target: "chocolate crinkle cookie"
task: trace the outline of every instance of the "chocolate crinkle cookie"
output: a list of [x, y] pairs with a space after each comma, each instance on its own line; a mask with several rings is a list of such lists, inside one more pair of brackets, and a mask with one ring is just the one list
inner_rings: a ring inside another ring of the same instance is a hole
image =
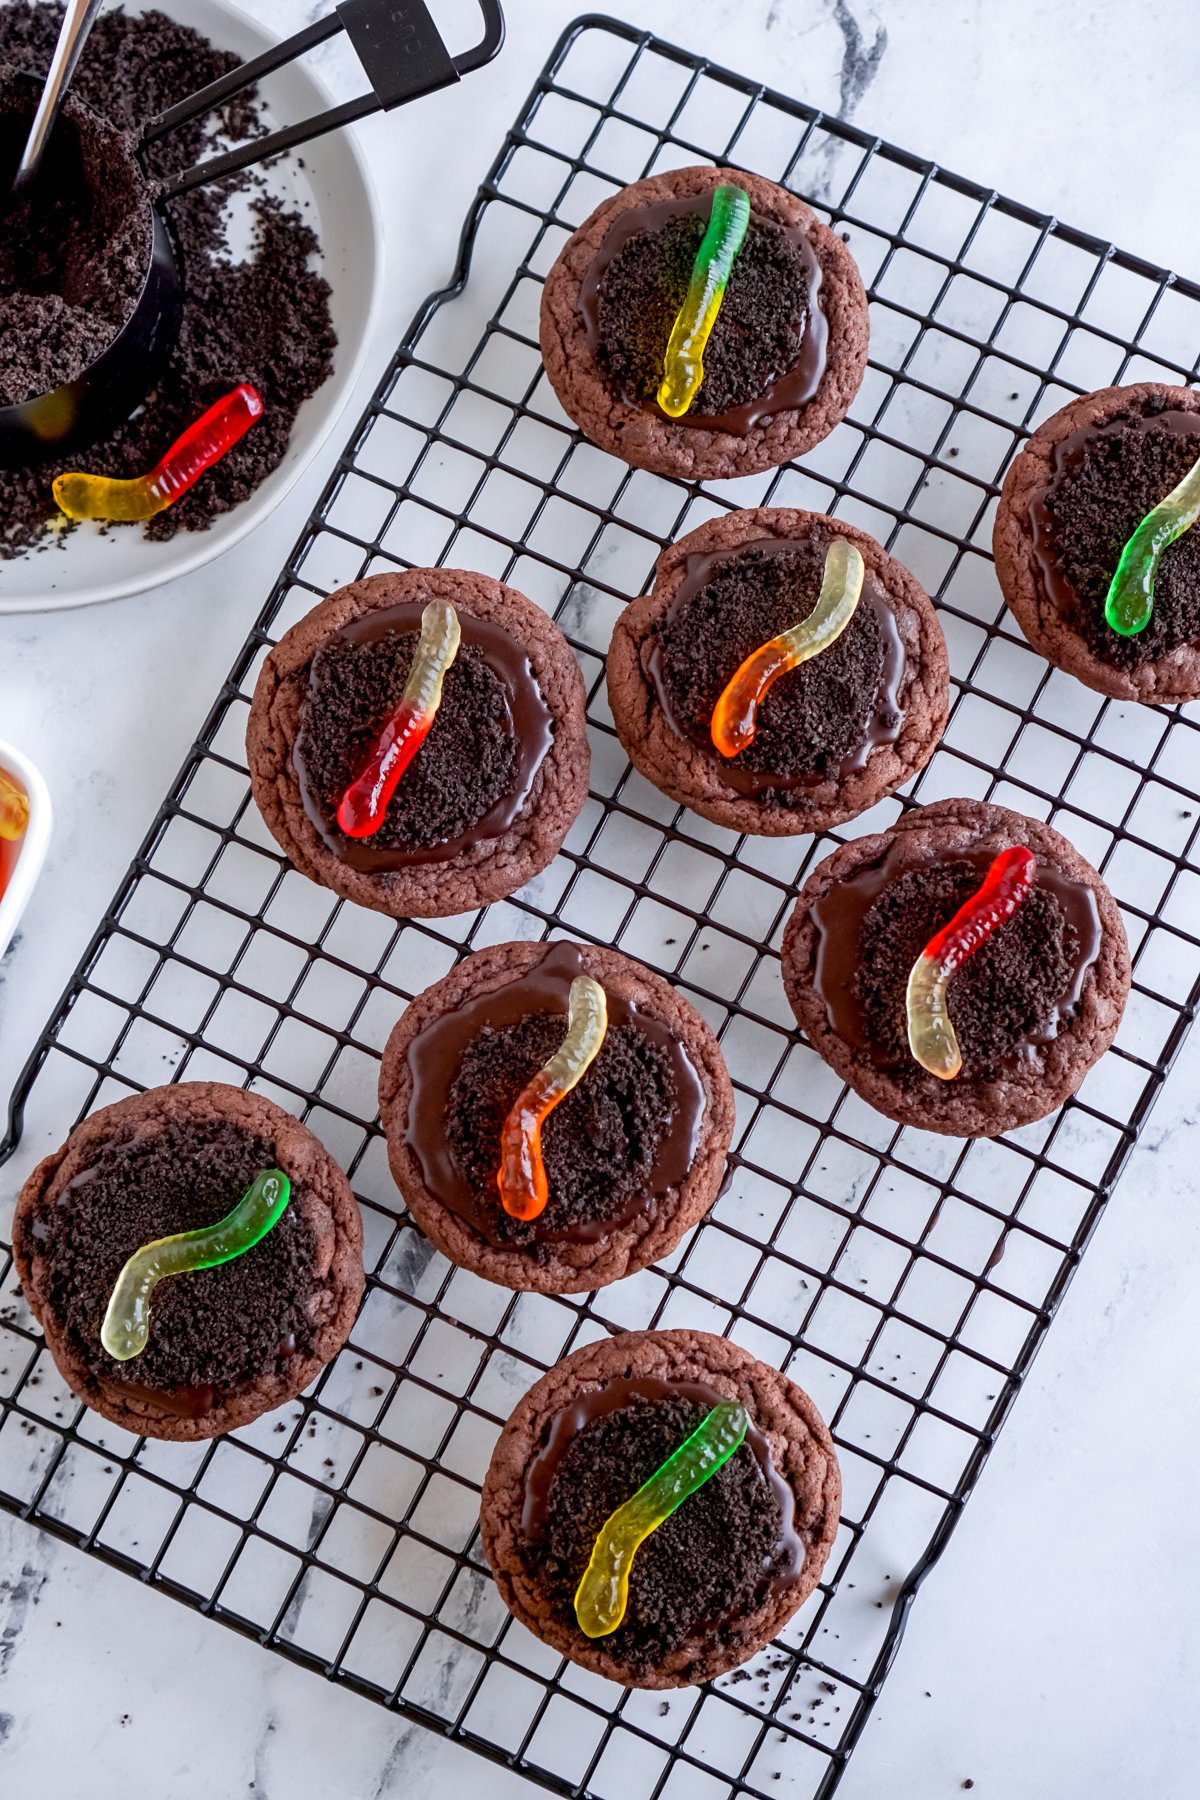
[[[469, 911], [515, 891], [552, 861], [586, 798], [589, 766], [583, 679], [570, 647], [548, 615], [514, 589], [481, 575], [439, 568], [368, 577], [334, 593], [291, 628], [266, 658], [256, 686], [246, 735], [253, 794], [272, 834], [300, 872], [347, 898], [399, 918], [441, 916]], [[432, 600], [447, 602], [457, 614], [462, 641], [445, 677], [433, 722], [369, 836], [349, 836], [337, 823], [340, 799], [363, 772], [384, 727], [401, 702], [419, 641], [424, 608]]]
[[[482, 1494], [480, 1534], [503, 1600], [517, 1619], [554, 1650], [593, 1672], [630, 1687], [669, 1688], [710, 1680], [754, 1656], [778, 1634], [814, 1589], [832, 1547], [838, 1524], [842, 1484], [832, 1440], [812, 1401], [795, 1383], [730, 1342], [700, 1330], [626, 1332], [579, 1349], [554, 1366], [517, 1404], [497, 1442]], [[602, 1527], [691, 1435], [716, 1406], [730, 1401], [746, 1409], [746, 1436], [730, 1457], [640, 1544], [632, 1561], [624, 1617], [606, 1635], [586, 1636], [575, 1615], [575, 1595]]]
[[1108, 591], [1124, 547], [1142, 522], [1200, 458], [1200, 394], [1191, 389], [1149, 382], [1100, 390], [1071, 402], [1036, 429], [1007, 472], [996, 516], [993, 543], [998, 576], [1008, 606], [1033, 648], [1095, 690], [1117, 698], [1171, 703], [1200, 697], [1200, 528], [1193, 526], [1166, 547], [1157, 565], [1149, 623], [1129, 636], [1110, 626], [1104, 613]]
[[[541, 311], [541, 345], [546, 371], [564, 409], [592, 441], [634, 466], [689, 479], [719, 479], [762, 471], [813, 448], [845, 416], [865, 370], [869, 324], [865, 291], [847, 245], [796, 196], [768, 180], [739, 170], [698, 166], [666, 172], [634, 183], [602, 203], [570, 238], [547, 276]], [[750, 221], [703, 355], [703, 381], [683, 416], [669, 416], [656, 401], [667, 347], [709, 219], [715, 187], [735, 185], [750, 198]]]
[[[129, 1432], [179, 1441], [206, 1438], [234, 1429], [297, 1396], [342, 1347], [352, 1327], [364, 1286], [361, 1216], [345, 1176], [311, 1131], [263, 1096], [215, 1083], [180, 1083], [117, 1102], [91, 1115], [30, 1176], [18, 1197], [13, 1228], [14, 1259], [22, 1287], [63, 1379], [84, 1403]], [[233, 1211], [258, 1175], [278, 1168], [292, 1184], [286, 1209], [261, 1240], [226, 1263], [161, 1280], [150, 1295], [148, 1339], [140, 1354], [122, 1361], [109, 1355], [99, 1335], [113, 1290], [127, 1260], [154, 1240], [211, 1226]]]
[[[794, 1013], [813, 1047], [853, 1089], [888, 1117], [923, 1129], [968, 1137], [997, 1135], [1043, 1118], [1072, 1095], [1115, 1037], [1131, 984], [1130, 956], [1120, 910], [1102, 879], [1065, 838], [1045, 824], [992, 804], [956, 798], [911, 810], [890, 831], [845, 844], [817, 866], [804, 885], [786, 932], [782, 952], [784, 982]], [[999, 922], [949, 978], [945, 1003], [961, 1055], [960, 1073], [946, 1080], [921, 1065], [909, 1042], [907, 1002], [909, 975], [928, 944], [978, 892], [998, 855], [1018, 847], [1033, 854], [1032, 883], [1017, 908]]]
[[[928, 762], [945, 728], [949, 690], [946, 645], [932, 604], [912, 574], [865, 533], [828, 516], [782, 509], [756, 509], [717, 516], [668, 547], [659, 558], [652, 591], [628, 605], [615, 627], [606, 665], [609, 700], [619, 738], [638, 770], [670, 798], [730, 829], [767, 835], [813, 832], [850, 819], [913, 777]], [[859, 550], [866, 568], [859, 603], [841, 635], [818, 655], [774, 680], [757, 708], [754, 741], [731, 757], [722, 754], [713, 740], [712, 723], [717, 700], [746, 657], [811, 614], [819, 596], [827, 551], [840, 538]]]
[[[716, 1038], [696, 1010], [664, 980], [615, 950], [597, 946], [513, 942], [476, 952], [413, 1001], [389, 1038], [380, 1073], [380, 1109], [392, 1172], [413, 1218], [435, 1245], [455, 1263], [511, 1288], [559, 1294], [596, 1289], [665, 1257], [712, 1206], [720, 1190], [734, 1119], [733, 1091]], [[599, 1051], [576, 1086], [551, 1111], [542, 1128], [541, 1148], [549, 1195], [543, 1210], [530, 1220], [512, 1216], [502, 1203], [498, 1183], [503, 1129], [517, 1098], [564, 1042], [572, 983], [585, 975], [604, 989], [608, 1024]]]

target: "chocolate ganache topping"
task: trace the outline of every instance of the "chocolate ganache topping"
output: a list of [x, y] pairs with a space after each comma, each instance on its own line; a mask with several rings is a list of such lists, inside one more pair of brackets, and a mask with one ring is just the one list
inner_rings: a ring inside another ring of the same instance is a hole
[[494, 1245], [534, 1244], [545, 1241], [594, 1242], [645, 1212], [684, 1181], [694, 1161], [706, 1106], [703, 1082], [684, 1045], [667, 1026], [616, 994], [609, 993], [607, 1035], [594, 1064], [545, 1121], [542, 1144], [551, 1197], [543, 1213], [526, 1224], [503, 1211], [496, 1182], [503, 1119], [527, 1081], [561, 1044], [571, 981], [586, 970], [578, 947], [561, 941], [550, 946], [538, 963], [502, 986], [476, 996], [437, 1017], [414, 1036], [406, 1051], [413, 1084], [404, 1134], [430, 1193]]
[[500, 625], [460, 611], [461, 647], [444, 680], [442, 700], [430, 731], [391, 799], [380, 829], [371, 838], [351, 839], [338, 829], [335, 812], [346, 787], [362, 772], [379, 729], [399, 701], [417, 645], [423, 607], [416, 601], [365, 613], [325, 639], [312, 659], [303, 719], [293, 751], [293, 763], [306, 814], [328, 848], [346, 865], [371, 872], [450, 860], [511, 829], [523, 810], [553, 739], [554, 722], [524, 647]]
[[1110, 628], [1104, 615], [1107, 591], [1125, 544], [1147, 514], [1160, 503], [1200, 456], [1200, 412], [1173, 408], [1142, 413], [1129, 412], [1081, 426], [1054, 446], [1051, 481], [1030, 503], [1030, 529], [1041, 588], [1049, 604], [1077, 630], [1098, 657], [1125, 668], [1200, 639], [1200, 529], [1190, 529], [1164, 551], [1155, 582], [1154, 606], [1148, 625], [1133, 636], [1124, 636]]
[[[878, 1066], [928, 1080], [908, 1049], [905, 1004], [908, 974], [927, 942], [980, 886], [995, 853], [984, 848], [944, 861], [925, 848], [914, 852], [900, 836], [877, 861], [832, 886], [811, 908], [818, 936], [814, 982], [836, 1033]], [[1077, 1006], [1101, 944], [1100, 916], [1093, 890], [1039, 858], [1029, 897], [950, 978], [948, 1002], [963, 1056], [964, 1077], [994, 1076], [1053, 1040]]]
[[864, 768], [875, 748], [895, 741], [904, 724], [901, 696], [907, 663], [896, 617], [881, 585], [868, 570], [857, 611], [837, 640], [813, 659], [777, 679], [759, 709], [755, 741], [732, 759], [722, 757], [711, 740], [711, 718], [718, 697], [743, 660], [762, 644], [805, 618], [817, 601], [827, 545], [814, 538], [806, 540], [761, 539], [715, 553], [689, 555], [681, 584], [642, 652], [642, 666], [672, 731], [704, 751], [730, 789], [787, 806], [824, 779], [842, 780]]
[[[769, 416], [805, 407], [816, 395], [826, 364], [829, 330], [820, 301], [822, 267], [805, 231], [753, 213], [705, 353], [705, 378], [691, 409], [671, 424], [744, 436]], [[611, 384], [629, 403], [666, 417], [655, 400], [665, 350], [711, 210], [712, 190], [627, 209], [615, 218], [583, 279], [578, 303], [590, 348]]]
[[[617, 1653], [652, 1664], [690, 1635], [718, 1633], [802, 1578], [808, 1549], [795, 1524], [795, 1496], [774, 1465], [769, 1442], [751, 1419], [744, 1442], [728, 1463], [643, 1543], [632, 1566], [629, 1612], [609, 1641]], [[545, 1584], [548, 1598], [563, 1618], [572, 1617], [571, 1602], [599, 1528], [717, 1404], [730, 1398], [706, 1382], [633, 1377], [613, 1380], [579, 1395], [553, 1418], [527, 1470], [521, 1519], [525, 1553]]]

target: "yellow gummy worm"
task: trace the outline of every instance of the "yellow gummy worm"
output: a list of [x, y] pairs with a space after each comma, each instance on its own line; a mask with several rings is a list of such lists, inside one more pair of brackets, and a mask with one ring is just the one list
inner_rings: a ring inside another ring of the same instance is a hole
[[338, 826], [350, 837], [361, 838], [373, 835], [381, 826], [388, 805], [401, 778], [427, 736], [440, 707], [445, 676], [458, 654], [462, 632], [457, 612], [449, 602], [431, 600], [422, 611], [420, 634], [414, 658], [400, 701], [378, 733], [367, 766], [344, 792], [337, 811]]
[[1011, 918], [1031, 892], [1037, 861], [1029, 850], [1020, 846], [1001, 852], [991, 864], [980, 888], [929, 942], [910, 970], [906, 993], [906, 1012], [909, 1047], [917, 1063], [940, 1080], [953, 1080], [962, 1070], [962, 1055], [949, 1011], [948, 984], [955, 971], [986, 942], [993, 932]]

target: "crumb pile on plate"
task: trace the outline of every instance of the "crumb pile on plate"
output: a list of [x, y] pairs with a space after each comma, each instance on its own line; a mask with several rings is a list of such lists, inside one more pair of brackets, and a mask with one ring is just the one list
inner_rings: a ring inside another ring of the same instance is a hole
[[[180, 337], [160, 386], [131, 420], [89, 450], [33, 468], [0, 471], [0, 558], [9, 559], [55, 542], [48, 527], [61, 518], [51, 493], [54, 476], [68, 466], [117, 477], [137, 476], [147, 470], [212, 403], [243, 381], [253, 384], [265, 402], [264, 418], [190, 492], [144, 527], [149, 537], [166, 540], [181, 530], [201, 530], [247, 499], [280, 463], [287, 449], [297, 411], [330, 375], [336, 339], [331, 320], [329, 285], [311, 265], [320, 243], [304, 218], [266, 190], [262, 176], [250, 171], [172, 202], [169, 209], [185, 272]], [[135, 17], [107, 9], [97, 21], [73, 82], [73, 93], [118, 127], [133, 129], [232, 69], [240, 59], [156, 10]], [[149, 173], [162, 177], [189, 167], [209, 151], [215, 138], [240, 139], [265, 132], [261, 108], [253, 89], [216, 114], [178, 129], [149, 152]], [[0, 63], [44, 75], [64, 10], [37, 0], [12, 0], [0, 10]], [[231, 261], [226, 240], [225, 205], [232, 192], [241, 192], [251, 215], [252, 243], [248, 255]]]

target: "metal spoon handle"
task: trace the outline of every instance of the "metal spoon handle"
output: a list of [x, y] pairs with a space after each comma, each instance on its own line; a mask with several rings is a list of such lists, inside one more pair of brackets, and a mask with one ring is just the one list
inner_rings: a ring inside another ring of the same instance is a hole
[[67, 0], [64, 18], [39, 104], [13, 186], [14, 193], [28, 186], [35, 176], [61, 104], [75, 71], [78, 61], [103, 0]]

